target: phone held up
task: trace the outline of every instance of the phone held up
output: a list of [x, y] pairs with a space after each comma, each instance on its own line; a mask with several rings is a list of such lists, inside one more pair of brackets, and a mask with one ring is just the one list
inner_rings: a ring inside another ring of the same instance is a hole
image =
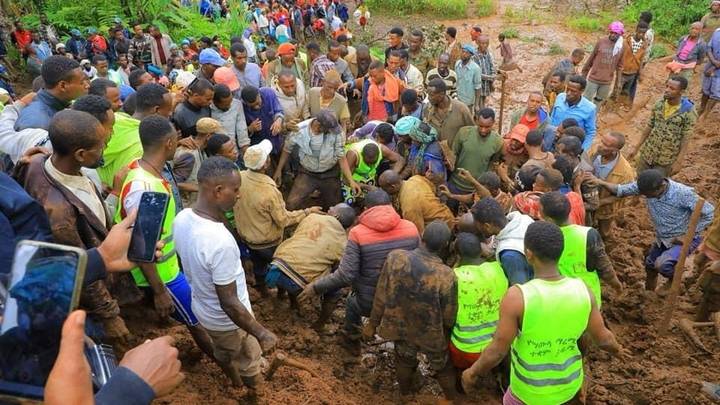
[[141, 197], [136, 220], [132, 232], [128, 256], [131, 261], [138, 262], [154, 262], [156, 245], [162, 234], [168, 203], [169, 205], [169, 194], [158, 192], [144, 192]]

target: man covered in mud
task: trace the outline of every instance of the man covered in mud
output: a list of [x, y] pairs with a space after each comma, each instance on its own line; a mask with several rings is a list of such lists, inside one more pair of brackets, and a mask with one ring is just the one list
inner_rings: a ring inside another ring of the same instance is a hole
[[[277, 286], [287, 291], [289, 295], [291, 306], [297, 309], [297, 295], [311, 282], [325, 274], [335, 270], [341, 259], [347, 242], [347, 236], [346, 231], [355, 223], [356, 215], [354, 209], [348, 205], [341, 203], [330, 208], [327, 215], [315, 213], [309, 215], [301, 221], [291, 237], [280, 244], [276, 250], [266, 278], [267, 285], [271, 288]], [[334, 290], [324, 294], [319, 320], [312, 326], [320, 332], [330, 317], [340, 297], [340, 290]]]
[[450, 230], [443, 221], [434, 221], [425, 228], [420, 246], [412, 251], [396, 250], [388, 255], [379, 277], [369, 322], [363, 329], [363, 336], [370, 340], [378, 329], [379, 335], [386, 339], [392, 340], [394, 344], [396, 373], [401, 395], [410, 395], [420, 387], [417, 354], [424, 352], [447, 400], [452, 400], [457, 396], [455, 371], [448, 357], [449, 330], [454, 326], [457, 309], [457, 283], [453, 271], [443, 263], [441, 256], [445, 254], [452, 235]]
[[[688, 230], [691, 215], [700, 196], [690, 187], [667, 178], [659, 170], [649, 169], [638, 174], [637, 181], [624, 184], [615, 184], [599, 179], [594, 180], [618, 197], [641, 195], [646, 198], [650, 218], [655, 227], [656, 240], [652, 245], [645, 259], [645, 269], [647, 274], [646, 290], [654, 291], [657, 285], [658, 273], [669, 280], [673, 277], [674, 269], [679, 259], [683, 238]], [[715, 207], [709, 202], [705, 203], [690, 246], [689, 254], [696, 250], [702, 240], [702, 233], [712, 221]]]

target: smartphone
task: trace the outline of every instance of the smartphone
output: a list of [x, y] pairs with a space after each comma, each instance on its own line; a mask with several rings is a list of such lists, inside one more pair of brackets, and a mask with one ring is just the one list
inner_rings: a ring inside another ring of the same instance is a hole
[[85, 251], [74, 247], [34, 241], [21, 241], [16, 248], [9, 283], [4, 290], [4, 308], [0, 322], [0, 402], [32, 399], [41, 400], [47, 378], [58, 354], [63, 324], [69, 313], [77, 308], [86, 268], [87, 256]]
[[141, 197], [138, 209], [137, 217], [133, 229], [128, 253], [128, 257], [131, 261], [138, 262], [155, 262], [155, 247], [161, 235], [168, 204], [169, 204], [169, 194], [158, 192], [144, 192]]

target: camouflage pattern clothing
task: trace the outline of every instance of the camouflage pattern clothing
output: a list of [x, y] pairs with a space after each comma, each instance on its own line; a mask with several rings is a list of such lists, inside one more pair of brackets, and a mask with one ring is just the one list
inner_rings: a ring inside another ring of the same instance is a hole
[[435, 62], [435, 58], [431, 57], [430, 53], [423, 49], [419, 52], [415, 54], [409, 52], [409, 62], [414, 66], [419, 69], [425, 79], [427, 74], [434, 66]]
[[441, 353], [447, 350], [449, 339], [449, 330], [454, 326], [457, 309], [457, 282], [452, 269], [445, 265], [439, 257], [421, 247], [411, 251], [395, 250], [388, 255], [378, 281], [369, 324], [374, 327], [379, 326], [378, 334], [386, 339], [394, 341], [403, 341], [406, 346], [416, 351]]
[[665, 118], [665, 100], [659, 100], [653, 108], [648, 126], [652, 129], [650, 134], [639, 151], [639, 157], [647, 166], [665, 166], [674, 164], [680, 152], [682, 144], [687, 140], [697, 118], [697, 113], [693, 103], [684, 96], [681, 100], [679, 109]]

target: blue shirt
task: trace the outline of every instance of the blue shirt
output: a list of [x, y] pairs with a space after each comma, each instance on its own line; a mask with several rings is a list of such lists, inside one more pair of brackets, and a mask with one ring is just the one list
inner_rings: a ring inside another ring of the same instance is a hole
[[467, 64], [463, 64], [462, 60], [456, 61], [455, 72], [457, 76], [457, 81], [456, 85], [457, 91], [457, 99], [468, 106], [473, 106], [475, 102], [475, 91], [481, 89], [482, 89], [482, 72], [479, 66], [474, 61], [470, 60]]
[[22, 110], [15, 124], [15, 130], [20, 131], [27, 128], [38, 128], [47, 130], [53, 116], [59, 111], [67, 108], [69, 104], [62, 101], [50, 94], [47, 90], [43, 89], [38, 92], [34, 100], [26, 107]]
[[257, 110], [250, 108], [247, 104], [243, 102], [243, 108], [248, 128], [256, 119], [260, 119], [262, 123], [262, 129], [258, 132], [249, 133], [251, 145], [259, 144], [263, 139], [269, 139], [273, 144], [273, 153], [276, 154], [281, 151], [282, 143], [282, 137], [278, 136], [273, 136], [270, 128], [275, 119], [284, 116], [284, 112], [274, 91], [268, 87], [259, 88], [259, 93], [262, 100], [261, 108]]
[[244, 71], [240, 71], [233, 65], [232, 69], [240, 83], [241, 89], [244, 87], [249, 85], [257, 88], [266, 87], [265, 81], [264, 81], [260, 67], [254, 63], [248, 62], [245, 67]]
[[39, 42], [41, 43], [37, 43], [31, 42], [31, 46], [35, 51], [37, 56], [40, 60], [44, 62], [48, 57], [52, 55], [52, 52], [49, 45], [44, 41]]
[[582, 144], [583, 150], [589, 150], [596, 133], [596, 116], [597, 108], [595, 104], [583, 97], [576, 105], [570, 106], [566, 101], [566, 93], [560, 93], [557, 97], [551, 112], [551, 124], [556, 127], [560, 125], [562, 121], [568, 118], [572, 118], [576, 119], [578, 123], [585, 131], [585, 139]]
[[[664, 242], [666, 246], [671, 243], [670, 240], [686, 233], [689, 225], [690, 217], [694, 209], [699, 197], [693, 188], [666, 178], [668, 187], [665, 193], [658, 197], [646, 199], [650, 217], [655, 227], [657, 242]], [[701, 232], [713, 221], [714, 208], [711, 203], [705, 202], [696, 230], [696, 235]], [[636, 182], [618, 185], [617, 196], [621, 197], [639, 195], [638, 187]]]

